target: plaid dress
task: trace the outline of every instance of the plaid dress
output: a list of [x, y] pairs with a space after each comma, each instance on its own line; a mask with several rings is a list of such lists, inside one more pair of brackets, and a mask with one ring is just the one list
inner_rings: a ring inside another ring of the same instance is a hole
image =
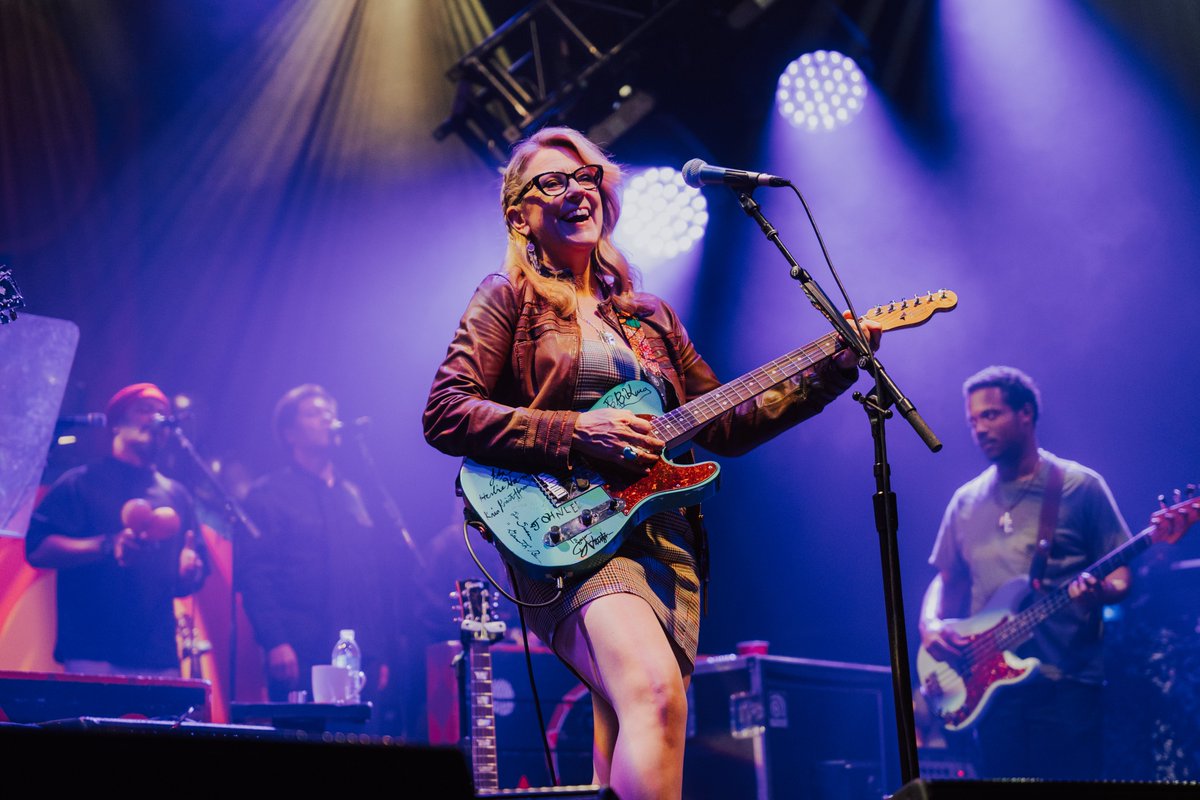
[[[694, 533], [681, 510], [659, 512], [627, 534], [616, 555], [595, 572], [566, 580], [561, 600], [545, 608], [526, 609], [526, 619], [531, 630], [552, 647], [556, 625], [595, 598], [616, 593], [629, 593], [641, 597], [650, 605], [664, 629], [685, 672], [690, 673], [697, 653], [700, 611], [700, 584], [696, 563]], [[610, 344], [583, 339], [579, 377], [573, 405], [578, 410], [589, 410], [608, 389], [629, 380], [646, 379], [631, 350], [620, 340]], [[553, 597], [557, 589], [552, 582], [535, 580], [510, 572], [515, 577], [520, 600], [541, 604]]]

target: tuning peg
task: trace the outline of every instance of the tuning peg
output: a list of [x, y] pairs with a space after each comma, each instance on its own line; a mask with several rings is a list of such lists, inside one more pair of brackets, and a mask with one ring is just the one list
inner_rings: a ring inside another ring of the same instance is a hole
[[1164, 494], [1160, 494], [1157, 498], [1161, 509], [1165, 509], [1168, 508], [1168, 504], [1166, 502], [1166, 497]]
[[1197, 488], [1195, 484], [1190, 483], [1186, 485], [1186, 495], [1189, 500], [1196, 495], [1196, 488]]
[[1183, 497], [1183, 492], [1178, 488], [1173, 491], [1174, 503], [1178, 503], [1182, 501]]

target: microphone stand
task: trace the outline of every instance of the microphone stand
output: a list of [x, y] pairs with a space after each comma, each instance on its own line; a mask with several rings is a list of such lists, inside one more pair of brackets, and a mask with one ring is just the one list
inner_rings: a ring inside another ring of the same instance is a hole
[[934, 453], [943, 446], [908, 399], [902, 394], [866, 342], [862, 341], [851, 322], [838, 313], [824, 291], [793, 258], [774, 227], [764, 216], [759, 205], [751, 196], [752, 190], [735, 190], [739, 203], [748, 216], [756, 221], [766, 237], [775, 244], [790, 266], [790, 276], [798, 282], [810, 301], [829, 321], [845, 343], [858, 354], [860, 366], [872, 374], [876, 382], [876, 390], [866, 397], [856, 392], [852, 397], [862, 404], [869, 418], [875, 447], [874, 473], [877, 489], [872, 498], [876, 526], [880, 542], [885, 608], [888, 625], [894, 701], [899, 742], [902, 783], [907, 784], [919, 777], [915, 724], [897, 541], [897, 511], [896, 498], [890, 484], [890, 468], [887, 463], [884, 421], [892, 416], [889, 406], [894, 405]]
[[385, 512], [394, 526], [399, 532], [400, 536], [412, 555], [417, 566], [424, 572], [428, 572], [428, 564], [412, 538], [397, 504], [381, 479], [376, 463], [368, 446], [362, 430], [356, 426], [353, 430], [353, 437], [359, 450], [362, 459], [381, 499]]
[[[181, 449], [187, 454], [221, 500], [226, 514], [231, 526], [236, 527], [240, 526], [248, 535], [255, 539], [261, 538], [261, 533], [236, 500], [228, 492], [208, 466], [183, 431], [178, 421], [165, 422], [168, 430]], [[237, 662], [237, 591], [235, 577], [237, 566], [236, 550], [237, 532], [231, 529], [230, 620], [229, 702], [232, 706], [235, 697]]]

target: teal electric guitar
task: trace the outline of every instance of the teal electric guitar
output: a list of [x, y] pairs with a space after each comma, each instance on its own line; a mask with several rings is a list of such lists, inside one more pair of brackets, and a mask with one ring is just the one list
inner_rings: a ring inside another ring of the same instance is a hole
[[[634, 472], [613, 464], [580, 464], [569, 474], [524, 473], [465, 459], [459, 473], [460, 492], [507, 562], [515, 569], [535, 579], [554, 579], [597, 569], [615, 554], [627, 531], [658, 511], [695, 505], [715, 493], [720, 469], [716, 463], [676, 464], [667, 457], [721, 414], [833, 355], [840, 347], [839, 337], [833, 332], [664, 414], [657, 390], [647, 382], [629, 381], [609, 390], [593, 408], [625, 409], [651, 420], [654, 435], [667, 443], [666, 452], [647, 473]], [[863, 318], [878, 323], [884, 331], [921, 325], [937, 312], [952, 310], [958, 302], [954, 292], [943, 290], [871, 309]]]

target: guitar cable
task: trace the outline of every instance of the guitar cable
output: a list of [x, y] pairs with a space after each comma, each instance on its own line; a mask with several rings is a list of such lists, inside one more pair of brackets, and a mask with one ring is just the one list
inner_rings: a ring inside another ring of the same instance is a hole
[[[552, 786], [558, 786], [559, 782], [552, 754], [550, 750], [543, 712], [536, 686], [525, 618], [524, 608], [526, 604], [518, 601], [517, 607], [521, 626], [523, 646], [532, 697], [538, 721], [548, 772]], [[562, 578], [558, 577], [557, 582], [559, 590], [555, 597], [562, 596]], [[514, 591], [519, 592], [513, 580]]]
[[[506, 592], [480, 561], [472, 546], [469, 536], [469, 529], [474, 528], [486, 537], [487, 534], [481, 523], [474, 522], [468, 517], [464, 522], [463, 530], [465, 543], [469, 553], [477, 566], [492, 585], [505, 597], [521, 609], [525, 607], [532, 608], [542, 608], [553, 604], [559, 600], [563, 593], [563, 578], [559, 576], [555, 578], [556, 594], [547, 601], [540, 603], [528, 603], [520, 600]], [[515, 581], [511, 584], [515, 587]]]
[[[526, 608], [542, 608], [557, 602], [562, 596], [564, 589], [562, 576], [555, 577], [556, 593], [550, 600], [536, 604], [524, 602], [505, 591], [502, 587], [483, 565], [475, 552], [469, 538], [469, 528], [476, 528], [483, 536], [487, 535], [481, 523], [470, 518], [469, 506], [464, 506], [465, 517], [463, 528], [465, 545], [476, 565], [495, 589], [516, 605], [520, 621], [525, 659], [534, 706], [538, 721], [547, 766], [552, 786], [559, 785], [552, 754], [550, 750], [543, 712], [536, 686], [524, 610]], [[515, 591], [520, 592], [509, 568], [509, 580]]]

